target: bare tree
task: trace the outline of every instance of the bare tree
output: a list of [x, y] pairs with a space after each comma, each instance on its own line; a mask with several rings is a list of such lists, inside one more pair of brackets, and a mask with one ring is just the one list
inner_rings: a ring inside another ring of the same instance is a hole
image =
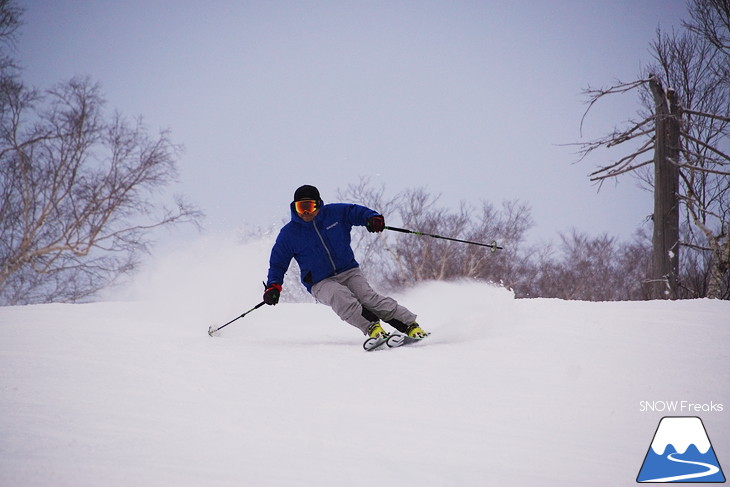
[[[689, 5], [689, 11], [692, 21], [683, 23], [689, 30], [711, 42], [718, 50], [722, 51], [728, 56], [730, 56], [730, 0], [694, 0]], [[725, 63], [726, 73], [729, 67]]]
[[[396, 211], [402, 199], [402, 193], [394, 196], [388, 196], [384, 185], [374, 186], [370, 178], [361, 177], [357, 183], [349, 184], [343, 189], [338, 189], [337, 194], [338, 201], [364, 205], [386, 216], [387, 224], [392, 224], [391, 217]], [[382, 281], [383, 268], [391, 265], [388, 255], [390, 249], [387, 245], [387, 239], [380, 233], [375, 239], [371, 233], [360, 230], [353, 232], [353, 247], [356, 251], [358, 260], [363, 266], [363, 270], [372, 282]]]
[[398, 288], [426, 280], [444, 280], [471, 278], [501, 283], [511, 287], [519, 278], [518, 266], [524, 260], [518, 256], [519, 246], [532, 223], [529, 207], [516, 201], [504, 203], [499, 211], [486, 201], [479, 209], [462, 202], [457, 210], [451, 210], [439, 204], [440, 195], [434, 195], [421, 188], [404, 190], [391, 197], [385, 195], [385, 187], [374, 188], [368, 179], [361, 179], [358, 184], [351, 185], [337, 194], [341, 200], [363, 204], [384, 214], [389, 225], [401, 225], [416, 231], [473, 241], [491, 242], [496, 239], [504, 249], [494, 253], [485, 248], [441, 239], [385, 231], [373, 240], [372, 235], [363, 233], [364, 239], [354, 235], [354, 247], [372, 281], [383, 287]]
[[[600, 181], [630, 172], [640, 177], [653, 188], [655, 195], [653, 254], [654, 297], [679, 297], [679, 243], [690, 251], [705, 251], [713, 253], [713, 264], [707, 296], [722, 297], [730, 260], [730, 243], [728, 238], [730, 177], [730, 157], [722, 149], [729, 139], [730, 109], [730, 86], [723, 67], [726, 57], [704, 38], [688, 33], [666, 36], [658, 31], [657, 40], [651, 45], [656, 62], [639, 81], [622, 83], [607, 89], [588, 90], [590, 107], [603, 96], [640, 88], [649, 88], [640, 92], [643, 105], [639, 119], [627, 121], [626, 128], [617, 130], [605, 137], [581, 145], [583, 156], [600, 147], [609, 148], [631, 141], [638, 142], [636, 150], [612, 163], [601, 167], [591, 175], [593, 180]], [[684, 210], [685, 219], [698, 231], [686, 233], [692, 239], [679, 241], [679, 210], [681, 206]], [[643, 172], [643, 167], [653, 165], [654, 173]], [[643, 155], [652, 150], [655, 156], [650, 159]]]
[[565, 299], [600, 300], [648, 299], [650, 293], [644, 282], [649, 274], [651, 261], [650, 237], [638, 231], [633, 241], [624, 244], [607, 235], [590, 237], [577, 231], [561, 236], [561, 245], [545, 244], [525, 246], [525, 236], [532, 224], [529, 207], [518, 201], [508, 201], [497, 207], [484, 201], [479, 208], [462, 203], [454, 210], [439, 204], [440, 197], [422, 188], [404, 190], [391, 197], [386, 196], [384, 187], [374, 188], [366, 178], [337, 193], [340, 200], [364, 204], [383, 213], [388, 221], [417, 231], [475, 241], [491, 242], [495, 238], [504, 249], [494, 253], [484, 248], [441, 239], [385, 231], [375, 238], [370, 234], [362, 233], [363, 239], [354, 234], [355, 249], [361, 262], [367, 262], [366, 270], [377, 285], [393, 289], [409, 286], [421, 281], [472, 279], [500, 284], [513, 290], [517, 297], [553, 297]]
[[517, 201], [505, 202], [499, 210], [485, 201], [477, 208], [462, 202], [457, 210], [451, 210], [438, 204], [439, 197], [428, 193], [423, 188], [404, 191], [397, 209], [404, 227], [421, 232], [446, 236], [470, 241], [487, 242], [497, 240], [504, 249], [494, 253], [485, 248], [447, 240], [399, 234], [386, 239], [385, 247], [394, 261], [387, 275], [389, 282], [395, 286], [409, 285], [423, 280], [447, 280], [469, 278], [499, 283], [512, 288], [519, 279], [518, 265], [522, 261], [518, 256], [520, 245], [532, 223], [529, 207]]
[[[16, 32], [22, 24], [22, 19], [23, 9], [17, 6], [13, 0], [0, 0], [0, 44], [3, 44], [6, 48], [14, 46]], [[6, 52], [1, 55], [0, 67], [15, 66], [14, 60]]]
[[647, 238], [639, 233], [632, 243], [619, 243], [616, 238], [605, 234], [593, 238], [574, 230], [568, 234], [560, 234], [561, 243], [559, 247], [549, 246], [548, 250], [537, 256], [536, 270], [522, 291], [530, 296], [547, 297], [574, 300], [609, 301], [647, 299], [648, 291], [643, 284], [649, 272], [651, 257], [650, 247], [646, 242]]
[[150, 229], [182, 222], [195, 222], [201, 215], [196, 209], [178, 197], [173, 209], [162, 207], [160, 190], [176, 179], [176, 158], [179, 148], [172, 143], [166, 131], [151, 137], [141, 120], [130, 122], [117, 113], [107, 117], [103, 111], [104, 103], [98, 86], [87, 79], [77, 78], [60, 84], [44, 93], [25, 88], [20, 82], [5, 85], [0, 97], [0, 303], [9, 304], [55, 301], [75, 301], [88, 297], [137, 265], [139, 252], [147, 248]]
[[[692, 174], [686, 183], [692, 189], [693, 198], [688, 201], [688, 220], [692, 221], [687, 241], [699, 251], [711, 256], [700, 260], [709, 261], [706, 296], [730, 299], [730, 191], [730, 167], [730, 152], [717, 150], [723, 147], [727, 148], [730, 135], [730, 0], [695, 0], [688, 5], [692, 21], [683, 23], [689, 30], [707, 41], [716, 48], [717, 60], [709, 64], [723, 97], [718, 98], [716, 105], [704, 106], [688, 111], [694, 123], [703, 125], [702, 135], [691, 139], [688, 144], [687, 158], [695, 163], [690, 166], [709, 165], [711, 171]], [[692, 228], [698, 228], [700, 236], [693, 232]]]
[[[22, 16], [23, 10], [16, 6], [14, 1], [10, 0], [0, 0], [0, 97], [7, 91], [12, 90], [17, 84], [18, 68], [16, 63], [12, 56], [7, 52], [14, 49], [16, 33], [22, 22]], [[5, 104], [0, 103], [0, 111]], [[1, 111], [0, 116], [5, 115]]]

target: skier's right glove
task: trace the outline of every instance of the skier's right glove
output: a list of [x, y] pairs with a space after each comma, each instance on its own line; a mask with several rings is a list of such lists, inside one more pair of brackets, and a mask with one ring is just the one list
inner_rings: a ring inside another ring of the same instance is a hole
[[278, 303], [282, 289], [282, 286], [276, 283], [272, 283], [265, 291], [263, 297], [263, 301], [268, 305], [275, 305]]

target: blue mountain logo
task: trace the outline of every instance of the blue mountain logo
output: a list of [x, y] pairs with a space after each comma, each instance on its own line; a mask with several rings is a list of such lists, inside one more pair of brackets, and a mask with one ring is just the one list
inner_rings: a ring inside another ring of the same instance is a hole
[[641, 483], [648, 482], [658, 483], [681, 482], [714, 483], [722, 483], [726, 480], [706, 431], [704, 425], [699, 417], [664, 417], [660, 421], [637, 478], [637, 482]]

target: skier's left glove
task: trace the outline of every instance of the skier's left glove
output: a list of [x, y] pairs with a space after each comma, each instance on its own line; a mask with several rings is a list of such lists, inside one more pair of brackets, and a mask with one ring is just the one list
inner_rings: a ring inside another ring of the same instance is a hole
[[369, 232], [373, 233], [377, 233], [382, 232], [385, 228], [385, 223], [383, 215], [375, 215], [367, 219], [366, 223], [366, 227]]
[[278, 303], [282, 289], [282, 286], [276, 283], [272, 283], [265, 291], [263, 297], [263, 301], [268, 305], [275, 305]]

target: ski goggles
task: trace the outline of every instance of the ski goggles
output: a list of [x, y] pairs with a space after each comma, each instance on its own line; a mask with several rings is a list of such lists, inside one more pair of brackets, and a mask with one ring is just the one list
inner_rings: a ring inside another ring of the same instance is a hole
[[308, 213], [310, 214], [316, 211], [319, 207], [319, 202], [314, 200], [303, 200], [299, 201], [294, 202], [295, 209], [297, 213], [302, 214]]

